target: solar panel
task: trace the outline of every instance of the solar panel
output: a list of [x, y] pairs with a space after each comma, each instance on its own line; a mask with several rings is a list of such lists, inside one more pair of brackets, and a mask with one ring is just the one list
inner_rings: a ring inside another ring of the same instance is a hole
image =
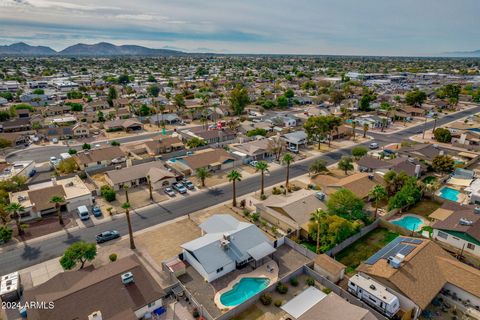
[[405, 242], [415, 244], [420, 244], [424, 241], [420, 239], [413, 238], [397, 237], [401, 239], [401, 242]]
[[423, 242], [421, 239], [398, 237], [392, 241], [373, 255], [367, 259], [364, 263], [366, 264], [373, 265], [382, 258], [387, 259], [391, 256], [395, 256], [398, 252], [403, 255], [406, 256], [414, 250], [416, 246], [410, 245], [411, 244], [420, 244]]
[[400, 237], [398, 237], [392, 241], [373, 255], [366, 260], [365, 263], [366, 264], [372, 265], [376, 263], [379, 260], [388, 252], [394, 247], [401, 242], [401, 241]]
[[416, 247], [411, 245], [404, 245], [406, 246], [402, 248], [398, 253], [402, 254], [402, 255], [406, 256], [412, 252]]

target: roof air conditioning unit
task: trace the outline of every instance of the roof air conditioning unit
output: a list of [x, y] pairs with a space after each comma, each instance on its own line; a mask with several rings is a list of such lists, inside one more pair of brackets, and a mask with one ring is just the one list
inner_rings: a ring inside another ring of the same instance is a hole
[[121, 280], [124, 285], [131, 284], [129, 283], [134, 283], [134, 277], [132, 272], [127, 272], [121, 275]]
[[477, 205], [474, 209], [474, 213], [476, 214], [480, 214], [480, 207], [478, 206]]
[[88, 320], [103, 320], [101, 311], [96, 311], [94, 312], [88, 316]]
[[401, 265], [401, 261], [398, 258], [394, 257], [389, 257], [387, 260], [389, 265], [393, 268], [395, 269], [399, 269]]
[[464, 218], [460, 218], [459, 223], [460, 225], [469, 226], [473, 225], [473, 221], [472, 220], [468, 220]]

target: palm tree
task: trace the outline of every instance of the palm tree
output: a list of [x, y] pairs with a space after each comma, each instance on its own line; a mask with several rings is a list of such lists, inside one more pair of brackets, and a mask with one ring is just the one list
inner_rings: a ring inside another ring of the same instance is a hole
[[383, 200], [383, 199], [387, 198], [387, 192], [385, 188], [380, 185], [376, 185], [376, 186], [372, 188], [369, 192], [369, 195], [373, 200], [375, 204], [375, 218], [376, 220], [378, 209], [378, 205], [379, 201]]
[[261, 173], [261, 196], [264, 196], [264, 175], [265, 171], [268, 171], [268, 167], [269, 167], [268, 163], [265, 161], [260, 161], [256, 164], [255, 168], [257, 172], [260, 171]]
[[356, 122], [354, 119], [351, 124], [352, 128], [353, 141], [355, 141], [356, 135]]
[[125, 209], [126, 216], [127, 220], [129, 236], [130, 240], [130, 247], [132, 250], [136, 248], [135, 245], [133, 237], [132, 224], [131, 226], [130, 211], [129, 213], [130, 207], [131, 209], [130, 203], [126, 202], [122, 204], [122, 208]]
[[310, 221], [316, 224], [317, 228], [316, 237], [316, 253], [319, 253], [320, 245], [320, 227], [323, 220], [327, 213], [321, 209], [317, 209], [314, 213], [313, 212], [310, 218]]
[[6, 225], [8, 221], [9, 215], [9, 213], [7, 211], [5, 206], [0, 204], [0, 219], [3, 225]]
[[54, 203], [55, 205], [57, 215], [59, 224], [63, 226], [64, 224], [64, 223], [60, 209], [60, 205], [64, 203], [65, 201], [66, 200], [62, 197], [60, 196], [53, 196], [49, 201], [50, 203]]
[[205, 168], [200, 168], [196, 169], [196, 177], [201, 181], [202, 187], [205, 187], [205, 180], [210, 176], [210, 172]]
[[125, 192], [126, 202], [129, 203], [128, 188], [130, 187], [127, 185], [123, 185], [123, 188]]
[[151, 180], [150, 175], [147, 175], [147, 181], [149, 189], [149, 196], [151, 201], [153, 201], [152, 183]]
[[434, 120], [434, 124], [433, 126], [432, 133], [434, 133], [436, 129], [436, 125], [438, 117], [437, 113], [436, 115], [435, 113], [432, 117]]
[[242, 176], [238, 171], [234, 170], [232, 170], [227, 176], [229, 182], [232, 182], [233, 191], [233, 195], [232, 206], [235, 207], [236, 207], [237, 203], [236, 198], [236, 181], [241, 181]]
[[160, 128], [160, 121], [162, 125], [162, 128], [165, 128], [165, 122], [163, 118], [163, 114], [165, 110], [166, 107], [165, 106], [163, 103], [159, 103], [158, 106], [158, 111], [160, 114], [161, 121], [158, 117], [158, 113], [157, 116], [157, 128]]
[[282, 163], [286, 165], [286, 181], [285, 186], [286, 184], [286, 189], [288, 189], [289, 183], [289, 178], [290, 164], [294, 162], [294, 158], [293, 157], [290, 153], [286, 153], [283, 157], [282, 159]]
[[368, 123], [364, 123], [363, 126], [363, 138], [366, 138], [367, 131], [369, 130], [369, 126]]
[[13, 202], [14, 203], [10, 203], [6, 208], [6, 211], [10, 213], [11, 214], [11, 218], [15, 220], [16, 228], [17, 226], [18, 235], [21, 236], [25, 233], [24, 232], [21, 226], [20, 219], [20, 213], [25, 211], [25, 209], [21, 204]]

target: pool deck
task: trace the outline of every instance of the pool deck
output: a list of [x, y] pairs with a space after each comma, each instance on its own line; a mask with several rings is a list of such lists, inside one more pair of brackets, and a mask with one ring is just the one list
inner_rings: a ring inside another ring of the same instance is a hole
[[420, 219], [422, 222], [422, 224], [418, 226], [416, 230], [412, 230], [414, 231], [418, 231], [424, 226], [429, 226], [430, 224], [430, 222], [425, 218], [421, 216], [414, 214], [408, 213], [400, 216], [400, 217], [389, 220], [389, 222], [394, 223], [392, 222], [397, 221], [402, 219], [405, 217], [414, 217]]
[[[225, 306], [221, 303], [220, 298], [222, 294], [231, 290], [232, 290], [234, 285], [238, 283], [243, 278], [267, 278], [270, 280], [269, 285], [273, 284], [278, 280], [279, 268], [276, 262], [271, 260], [261, 266], [257, 268], [250, 273], [242, 274], [237, 277], [232, 281], [223, 289], [219, 291], [215, 294], [214, 301], [217, 307], [221, 310], [229, 310], [234, 308], [237, 306]], [[271, 272], [267, 266], [269, 265]]]

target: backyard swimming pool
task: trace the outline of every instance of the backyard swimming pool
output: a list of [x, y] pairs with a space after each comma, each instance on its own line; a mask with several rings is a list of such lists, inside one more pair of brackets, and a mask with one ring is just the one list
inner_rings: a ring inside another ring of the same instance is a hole
[[234, 285], [232, 289], [224, 293], [220, 297], [220, 301], [224, 306], [231, 307], [237, 306], [250, 298], [267, 287], [270, 283], [270, 279], [266, 278], [242, 278], [239, 282]]
[[458, 202], [459, 200], [460, 191], [449, 187], [445, 187], [440, 190], [439, 196], [443, 198], [451, 201]]
[[414, 231], [420, 230], [424, 223], [420, 218], [413, 216], [405, 216], [397, 220], [391, 221], [392, 223], [403, 227], [409, 230]]

